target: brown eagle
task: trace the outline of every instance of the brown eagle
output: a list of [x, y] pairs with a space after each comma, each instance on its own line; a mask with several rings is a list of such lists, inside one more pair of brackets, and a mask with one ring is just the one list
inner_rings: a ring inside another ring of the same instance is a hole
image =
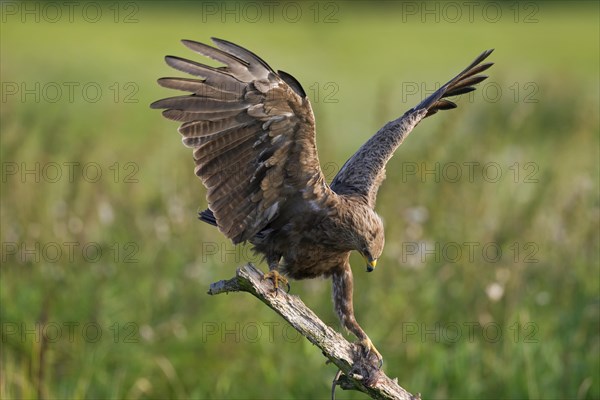
[[265, 256], [270, 272], [264, 276], [274, 281], [276, 291], [279, 282], [288, 283], [284, 276], [296, 279], [332, 276], [334, 307], [343, 325], [357, 337], [365, 352], [382, 358], [365, 332], [356, 321], [353, 308], [353, 277], [349, 262], [350, 252], [356, 250], [365, 258], [367, 271], [373, 271], [384, 247], [384, 230], [381, 218], [374, 210], [378, 189], [385, 176], [385, 165], [403, 140], [421, 120], [439, 111], [455, 108], [456, 104], [445, 98], [475, 91], [474, 86], [488, 77], [478, 74], [488, 69], [493, 63], [481, 63], [493, 50], [485, 51], [463, 71], [416, 106], [397, 119], [387, 123], [361, 147], [344, 165], [329, 185], [326, 181], [319, 163], [315, 139], [315, 120], [309, 99], [299, 82], [285, 71], [275, 71], [257, 55], [236, 44], [220, 39], [212, 38], [216, 47], [184, 39], [183, 44], [195, 52], [224, 64], [220, 67], [213, 67], [178, 57], [166, 56], [166, 62], [169, 66], [199, 78], [161, 78], [157, 82], [164, 87], [189, 93], [182, 96], [172, 97], [153, 102], [151, 108], [162, 109], [164, 117], [183, 123], [179, 128], [184, 145], [193, 149], [195, 172], [207, 189], [208, 209], [200, 213], [200, 219], [215, 226], [235, 244], [249, 241], [257, 252]]

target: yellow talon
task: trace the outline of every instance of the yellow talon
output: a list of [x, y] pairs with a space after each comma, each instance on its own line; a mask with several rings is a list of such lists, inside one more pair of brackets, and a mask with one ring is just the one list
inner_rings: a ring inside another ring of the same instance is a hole
[[368, 337], [364, 339], [359, 341], [358, 343], [364, 350], [365, 348], [365, 354], [368, 358], [372, 353], [376, 356], [379, 361], [379, 367], [381, 368], [383, 364], [383, 357], [380, 352], [376, 349], [371, 340]]
[[278, 271], [274, 269], [272, 270], [271, 270], [267, 273], [263, 275], [262, 280], [264, 280], [268, 279], [272, 281], [274, 285], [274, 291], [276, 292], [279, 287], [279, 282], [280, 282], [287, 286], [289, 293], [290, 286], [287, 279], [278, 272]]

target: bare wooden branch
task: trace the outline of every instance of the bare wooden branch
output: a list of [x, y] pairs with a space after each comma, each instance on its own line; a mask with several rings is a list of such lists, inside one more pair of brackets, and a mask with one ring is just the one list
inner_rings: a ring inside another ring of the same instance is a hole
[[336, 383], [344, 390], [360, 390], [375, 399], [387, 399], [416, 400], [420, 398], [418, 394], [414, 396], [397, 384], [397, 379], [391, 379], [379, 368], [377, 359], [364, 354], [359, 347], [349, 342], [340, 334], [321, 321], [312, 310], [303, 303], [298, 296], [290, 295], [281, 290], [275, 291], [271, 280], [263, 280], [263, 273], [250, 263], [238, 269], [234, 278], [213, 283], [207, 294], [214, 295], [222, 293], [242, 291], [250, 293], [259, 299], [281, 316], [292, 326], [312, 343], [320, 348], [325, 356], [343, 372]]

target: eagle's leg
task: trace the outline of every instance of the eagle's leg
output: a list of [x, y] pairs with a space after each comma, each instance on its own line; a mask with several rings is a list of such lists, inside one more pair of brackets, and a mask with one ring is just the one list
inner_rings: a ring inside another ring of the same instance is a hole
[[383, 357], [375, 347], [370, 339], [358, 323], [354, 315], [353, 302], [353, 275], [349, 263], [347, 262], [332, 274], [333, 288], [333, 298], [335, 310], [343, 326], [355, 335], [359, 339], [358, 344], [363, 348], [366, 355], [368, 356], [372, 354], [376, 356], [381, 365], [383, 362]]
[[279, 271], [279, 265], [281, 257], [276, 258], [268, 260], [269, 268], [269, 272], [263, 275], [262, 280], [269, 279], [273, 282], [274, 286], [274, 292], [276, 292], [279, 287], [280, 282], [284, 284], [287, 288], [288, 293], [290, 288], [288, 281]]

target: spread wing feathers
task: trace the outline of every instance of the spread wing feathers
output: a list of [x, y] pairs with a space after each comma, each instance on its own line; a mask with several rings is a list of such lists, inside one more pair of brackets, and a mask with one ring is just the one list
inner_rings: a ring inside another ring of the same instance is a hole
[[225, 65], [221, 67], [213, 67], [177, 57], [167, 56], [165, 61], [173, 68], [200, 78], [161, 78], [158, 82], [161, 86], [190, 93], [186, 95], [163, 99], [153, 103], [150, 107], [162, 109], [165, 117], [182, 123], [179, 129], [185, 145], [194, 149], [195, 171], [208, 190], [207, 197], [210, 210], [204, 213], [212, 218], [222, 232], [236, 243], [251, 239], [287, 208], [299, 209], [297, 201], [310, 202], [325, 196], [328, 190], [319, 165], [315, 141], [314, 118], [309, 101], [299, 83], [288, 73], [276, 73], [261, 59], [250, 51], [227, 41], [212, 38], [217, 48], [187, 40], [182, 41], [190, 49]]
[[385, 166], [387, 162], [404, 139], [423, 118], [430, 116], [441, 110], [457, 108], [456, 104], [445, 98], [470, 92], [476, 90], [474, 86], [487, 78], [487, 76], [479, 74], [491, 67], [493, 63], [482, 63], [494, 50], [487, 50], [477, 57], [468, 67], [415, 107], [408, 111], [401, 117], [388, 123], [366, 142], [343, 166], [332, 182], [331, 189], [338, 194], [360, 196], [364, 198], [370, 206], [374, 207], [378, 188], [385, 177]]
[[431, 95], [414, 108], [412, 110], [419, 110], [426, 109], [427, 113], [424, 117], [428, 117], [441, 110], [452, 109], [458, 106], [454, 103], [445, 98], [467, 93], [475, 90], [475, 85], [485, 80], [488, 76], [478, 74], [490, 68], [494, 64], [489, 62], [481, 64], [494, 50], [490, 49], [483, 52], [466, 68], [460, 73]]

